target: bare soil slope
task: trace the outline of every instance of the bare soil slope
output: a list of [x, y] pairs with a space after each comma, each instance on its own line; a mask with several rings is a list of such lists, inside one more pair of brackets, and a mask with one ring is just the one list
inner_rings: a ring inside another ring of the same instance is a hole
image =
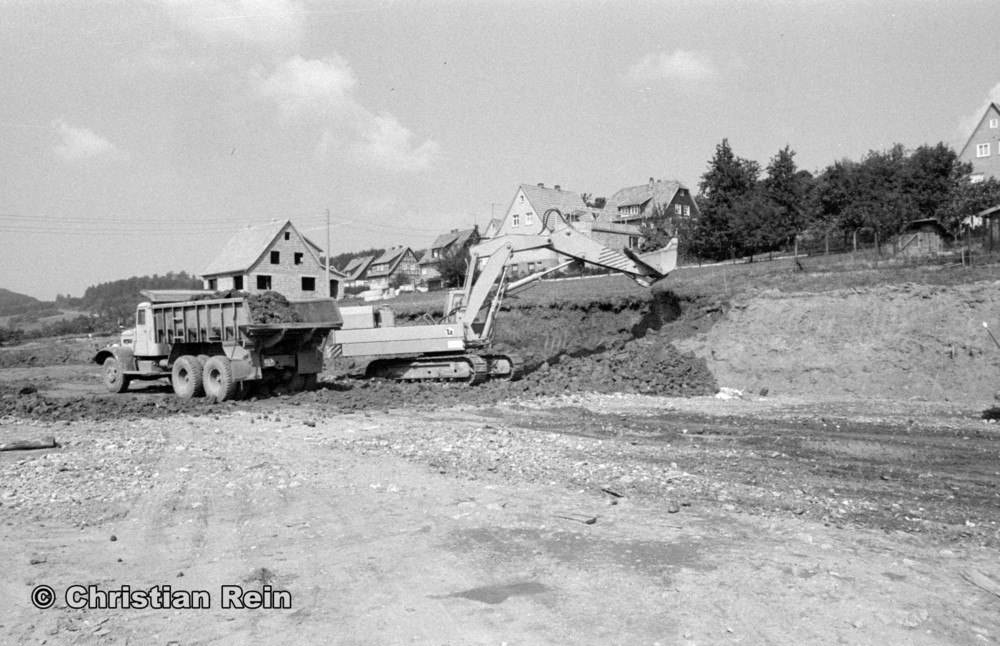
[[720, 385], [758, 392], [765, 387], [772, 393], [822, 398], [852, 396], [871, 398], [991, 402], [1000, 376], [1000, 353], [981, 324], [986, 321], [999, 331], [1000, 289], [995, 281], [944, 287], [911, 284], [850, 289], [820, 294], [784, 294], [773, 290], [742, 298], [711, 328], [677, 344], [682, 351], [692, 351], [705, 360]]

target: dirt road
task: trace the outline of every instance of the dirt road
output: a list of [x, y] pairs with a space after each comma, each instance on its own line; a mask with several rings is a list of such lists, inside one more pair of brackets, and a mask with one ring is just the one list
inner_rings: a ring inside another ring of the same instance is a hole
[[[579, 395], [547, 400], [531, 399], [477, 407], [351, 412], [292, 397], [163, 418], [50, 423], [7, 418], [0, 426], [0, 441], [54, 434], [63, 446], [51, 451], [0, 453], [2, 537], [8, 571], [1, 586], [3, 643], [60, 643], [617, 644], [994, 643], [1000, 636], [1000, 567], [997, 563], [994, 475], [997, 427], [977, 418], [976, 411], [927, 408], [915, 430], [908, 412], [889, 404], [859, 408], [779, 399], [729, 402], [708, 398]], [[172, 591], [206, 591], [209, 609], [72, 609], [63, 597], [73, 584], [105, 591], [171, 586]], [[289, 592], [289, 609], [223, 609], [222, 586]], [[933, 454], [909, 463], [900, 452], [916, 437], [935, 444]], [[31, 606], [31, 593], [39, 585], [51, 586], [57, 602], [45, 611]], [[958, 461], [974, 465], [960, 476], [953, 467]], [[948, 492], [960, 513], [938, 498]]]

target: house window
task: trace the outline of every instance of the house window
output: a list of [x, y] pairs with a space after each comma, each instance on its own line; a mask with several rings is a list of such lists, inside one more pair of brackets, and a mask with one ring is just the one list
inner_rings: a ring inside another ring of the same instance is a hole
[[208, 282], [208, 288], [211, 290], [217, 290], [217, 283], [218, 283], [217, 279], [209, 279]]
[[280, 264], [280, 251], [270, 251], [270, 264]]
[[530, 261], [527, 265], [527, 271], [529, 274], [534, 272], [535, 270], [535, 263]]
[[690, 216], [690, 206], [686, 205], [684, 205], [683, 210], [683, 214], [686, 218]]
[[1000, 124], [1000, 120], [993, 118], [994, 119], [990, 119], [989, 126], [992, 129], [996, 129]]
[[628, 241], [628, 248], [635, 248], [639, 246], [639, 236], [629, 236]]
[[304, 254], [300, 252], [296, 252], [295, 254], [294, 252], [294, 264], [297, 265], [301, 265], [303, 262], [303, 256]]
[[239, 290], [243, 290], [243, 276], [234, 276], [233, 281], [233, 285], [234, 289]]
[[289, 241], [290, 239], [290, 233], [289, 231], [285, 231], [284, 234], [284, 239], [285, 241]]
[[988, 157], [990, 154], [990, 144], [988, 143], [977, 144], [976, 152], [977, 158]]
[[256, 280], [256, 285], [258, 290], [271, 290], [271, 275], [257, 275]]
[[512, 279], [517, 279], [519, 275], [519, 266], [516, 264], [509, 267], [510, 271], [510, 275]]
[[301, 277], [301, 287], [302, 291], [315, 291], [315, 277]]
[[512, 217], [512, 227], [518, 227], [520, 224], [520, 215], [518, 214], [513, 214]]
[[675, 204], [675, 214], [678, 215], [682, 215], [683, 209], [682, 210], [682, 205], [679, 204]]
[[972, 184], [983, 182], [985, 178], [983, 173], [978, 173], [970, 176], [970, 183], [974, 183]]
[[525, 214], [525, 225], [529, 227], [532, 223], [532, 219], [533, 213], [529, 211], [529, 212]]

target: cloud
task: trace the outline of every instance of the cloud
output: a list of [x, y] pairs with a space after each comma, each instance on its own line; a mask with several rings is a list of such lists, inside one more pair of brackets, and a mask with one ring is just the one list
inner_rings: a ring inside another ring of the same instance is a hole
[[342, 112], [356, 108], [356, 102], [352, 95], [357, 80], [346, 61], [336, 56], [318, 60], [306, 60], [297, 56], [284, 62], [268, 79], [261, 79], [255, 72], [252, 76], [261, 95], [275, 103], [284, 117], [289, 118], [304, 114], [325, 114], [331, 111]]
[[988, 93], [986, 98], [976, 111], [962, 118], [959, 123], [958, 130], [958, 135], [961, 141], [958, 145], [963, 145], [973, 132], [979, 123], [991, 103], [995, 103], [1000, 104], [1000, 83], [997, 83]]
[[372, 118], [361, 135], [363, 140], [359, 148], [361, 154], [377, 165], [398, 170], [419, 170], [427, 168], [431, 165], [440, 152], [440, 146], [435, 142], [429, 140], [416, 147], [413, 142], [414, 137], [413, 133], [401, 125], [396, 118], [389, 114], [383, 113]]
[[274, 104], [285, 123], [297, 120], [319, 125], [322, 131], [314, 153], [317, 159], [328, 159], [335, 151], [350, 150], [362, 162], [394, 171], [413, 171], [429, 168], [440, 154], [440, 146], [431, 139], [418, 144], [414, 134], [389, 113], [375, 114], [360, 103], [354, 92], [357, 82], [355, 75], [346, 61], [338, 56], [308, 60], [296, 56], [282, 63], [271, 76], [264, 78], [258, 73], [250, 73], [259, 95]]
[[304, 26], [305, 8], [300, 0], [160, 0], [175, 21], [212, 42], [223, 42], [238, 40], [252, 43], [270, 48], [277, 48], [298, 43], [301, 38]]
[[638, 62], [629, 67], [626, 73], [627, 80], [632, 84], [639, 84], [660, 81], [694, 81], [711, 77], [715, 73], [710, 61], [703, 55], [682, 50], [677, 50], [672, 53], [662, 52], [648, 55]]
[[102, 157], [119, 158], [123, 156], [122, 152], [108, 140], [86, 128], [79, 128], [71, 126], [64, 119], [56, 119], [51, 123], [61, 141], [62, 142], [54, 147], [54, 152], [65, 160], [74, 161]]

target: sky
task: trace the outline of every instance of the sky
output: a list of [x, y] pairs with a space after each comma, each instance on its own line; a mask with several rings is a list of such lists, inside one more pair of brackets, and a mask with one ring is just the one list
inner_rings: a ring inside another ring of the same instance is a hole
[[694, 191], [721, 141], [727, 138], [735, 154], [766, 166], [777, 151], [789, 145], [799, 167], [816, 173], [840, 158], [856, 159], [899, 142], [909, 148], [942, 142], [959, 149], [991, 100], [1000, 102], [1000, 3], [993, 0], [686, 1], [508, 1], [130, 0], [0, 0], [0, 286], [48, 301], [60, 293], [80, 297], [88, 286], [121, 278], [181, 271], [199, 274], [239, 228], [287, 219], [325, 248], [329, 211], [331, 254], [402, 244], [422, 250], [440, 233], [487, 223], [505, 213], [520, 183], [543, 184], [601, 197], [655, 178], [681, 181]]

